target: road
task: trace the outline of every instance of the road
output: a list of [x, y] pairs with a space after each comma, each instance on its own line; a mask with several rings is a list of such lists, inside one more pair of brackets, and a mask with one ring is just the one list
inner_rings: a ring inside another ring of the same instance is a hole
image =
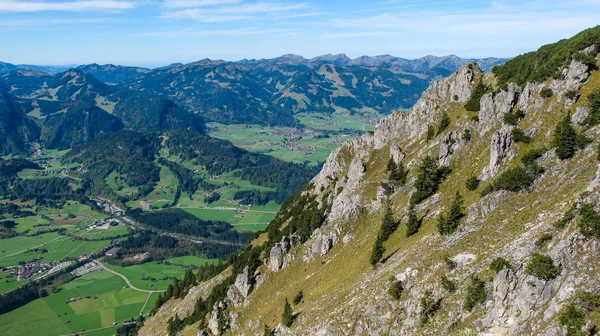
[[62, 336], [71, 336], [83, 334], [97, 331], [105, 329], [117, 327], [123, 325], [133, 324], [136, 322], [128, 322], [126, 323], [122, 323], [105, 327], [99, 328], [83, 331], [78, 332], [74, 333], [61, 335]]
[[126, 282], [129, 287], [133, 289], [141, 292], [152, 293], [161, 293], [166, 291], [164, 290], [148, 290], [140, 289], [132, 285], [129, 279], [123, 275], [117, 272], [110, 269], [103, 264], [98, 260], [93, 260], [96, 262], [105, 270], [120, 277]]

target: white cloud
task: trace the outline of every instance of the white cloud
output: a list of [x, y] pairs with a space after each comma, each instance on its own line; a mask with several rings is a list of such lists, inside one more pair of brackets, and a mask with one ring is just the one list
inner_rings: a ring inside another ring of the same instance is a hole
[[111, 0], [87, 0], [64, 2], [46, 2], [38, 1], [32, 2], [28, 1], [6, 0], [0, 0], [0, 12], [29, 12], [52, 11], [82, 11], [105, 10], [121, 10], [133, 8], [134, 4], [131, 2]]
[[166, 0], [163, 5], [168, 8], [192, 8], [212, 6], [234, 4], [241, 3], [243, 0]]
[[162, 37], [185, 36], [238, 36], [261, 35], [270, 34], [268, 35], [288, 34], [294, 32], [293, 30], [279, 29], [264, 29], [249, 27], [247, 28], [219, 30], [204, 30], [188, 29], [169, 31], [164, 31], [148, 32], [133, 34], [130, 36]]
[[[177, 19], [186, 19], [204, 22], [219, 22], [241, 20], [252, 18], [256, 15], [262, 15], [272, 13], [286, 13], [286, 16], [299, 15], [302, 13], [288, 13], [298, 10], [307, 9], [311, 6], [307, 3], [302, 3], [290, 4], [278, 2], [257, 2], [255, 3], [249, 3], [232, 6], [231, 5], [205, 8], [191, 8], [168, 12], [163, 15], [162, 18]], [[212, 2], [212, 0], [198, 0], [196, 1], [207, 3]], [[175, 1], [189, 1], [187, 0], [172, 0]], [[197, 0], [188, 0], [192, 2]]]

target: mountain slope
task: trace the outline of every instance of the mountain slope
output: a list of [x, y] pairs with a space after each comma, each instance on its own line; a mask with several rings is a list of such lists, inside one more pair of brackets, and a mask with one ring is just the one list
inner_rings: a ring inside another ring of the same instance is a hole
[[[495, 73], [484, 74], [470, 63], [448, 78], [429, 86], [410, 113], [389, 115], [378, 123], [377, 130], [341, 146], [330, 155], [322, 170], [302, 192], [289, 199], [265, 232], [229, 263], [233, 274], [200, 303], [191, 293], [177, 304], [161, 307], [139, 332], [144, 336], [183, 330], [183, 335], [207, 334], [262, 335], [273, 328], [276, 335], [561, 335], [568, 329], [570, 335], [588, 335], [600, 322], [597, 300], [599, 293], [597, 253], [600, 249], [600, 189], [598, 161], [600, 97], [600, 71], [596, 70], [600, 58], [595, 40], [587, 38], [553, 78], [519, 84], [501, 82]], [[592, 58], [595, 64], [578, 62], [580, 52]], [[526, 66], [530, 55], [512, 60]], [[294, 302], [287, 315], [283, 314], [285, 302]], [[177, 308], [186, 306], [198, 307], [194, 311]]]
[[0, 62], [0, 74], [2, 74], [10, 72], [18, 69], [18, 67], [12, 64], [3, 62]]
[[144, 68], [114, 65], [110, 64], [103, 65], [93, 64], [79, 66], [77, 69], [85, 73], [93, 76], [99, 80], [106, 83], [117, 83], [136, 78], [148, 73], [152, 70]]
[[37, 139], [40, 131], [35, 122], [26, 116], [12, 96], [0, 87], [0, 137], [3, 141], [0, 141], [0, 155], [17, 154], [25, 154], [31, 152], [32, 148], [31, 143]]

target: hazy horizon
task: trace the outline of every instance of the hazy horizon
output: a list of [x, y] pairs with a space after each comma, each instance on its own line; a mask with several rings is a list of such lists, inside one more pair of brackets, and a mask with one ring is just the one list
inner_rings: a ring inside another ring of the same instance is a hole
[[350, 57], [387, 54], [412, 59], [428, 55], [457, 55], [464, 58], [512, 57], [574, 34], [600, 23], [600, 0], [561, 0], [549, 2], [529, 1], [484, 1], [440, 0], [434, 1], [412, 0], [385, 0], [368, 2], [333, 0], [327, 2], [279, 0], [50, 0], [41, 1], [0, 0], [0, 60], [16, 64], [116, 64], [155, 67], [177, 62], [188, 63], [206, 58], [233, 61], [244, 59], [274, 58], [286, 54], [297, 54], [309, 58], [325, 54], [345, 53]]

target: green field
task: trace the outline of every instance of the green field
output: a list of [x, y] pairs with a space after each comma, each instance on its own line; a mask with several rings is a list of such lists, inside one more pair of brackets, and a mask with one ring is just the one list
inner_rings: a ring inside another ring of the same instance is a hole
[[[307, 161], [313, 164], [325, 161], [331, 151], [337, 147], [342, 142], [357, 136], [357, 131], [363, 132], [376, 130], [373, 122], [381, 116], [374, 113], [345, 116], [335, 113], [328, 116], [315, 113], [300, 113], [294, 117], [310, 131], [297, 139], [299, 145], [293, 150], [281, 145], [282, 141], [289, 140], [284, 134], [290, 128], [274, 127], [265, 127], [258, 125], [226, 125], [210, 122], [211, 136], [231, 141], [238, 146], [253, 152], [267, 154], [289, 162], [302, 163]], [[314, 147], [314, 152], [307, 152], [300, 149]]]
[[201, 266], [207, 263], [216, 263], [219, 261], [212, 259], [206, 259], [190, 256], [175, 258], [166, 260], [174, 265], [154, 261], [132, 266], [123, 267], [106, 264], [108, 268], [123, 275], [129, 279], [133, 286], [145, 290], [165, 290], [169, 284], [173, 284], [173, 278], [181, 278], [185, 273], [187, 267], [178, 266], [173, 264]]
[[[158, 295], [134, 290], [126, 287], [124, 280], [106, 271], [97, 271], [85, 275], [73, 281], [62, 286], [60, 291], [42, 299], [38, 299], [16, 310], [0, 316], [0, 330], [3, 330], [2, 335], [62, 335], [100, 328], [109, 327], [86, 335], [113, 335], [116, 329], [112, 327], [113, 322], [121, 323], [128, 319], [137, 317], [140, 313], [147, 314], [153, 307]], [[67, 304], [68, 299], [88, 296], [92, 297]]]

